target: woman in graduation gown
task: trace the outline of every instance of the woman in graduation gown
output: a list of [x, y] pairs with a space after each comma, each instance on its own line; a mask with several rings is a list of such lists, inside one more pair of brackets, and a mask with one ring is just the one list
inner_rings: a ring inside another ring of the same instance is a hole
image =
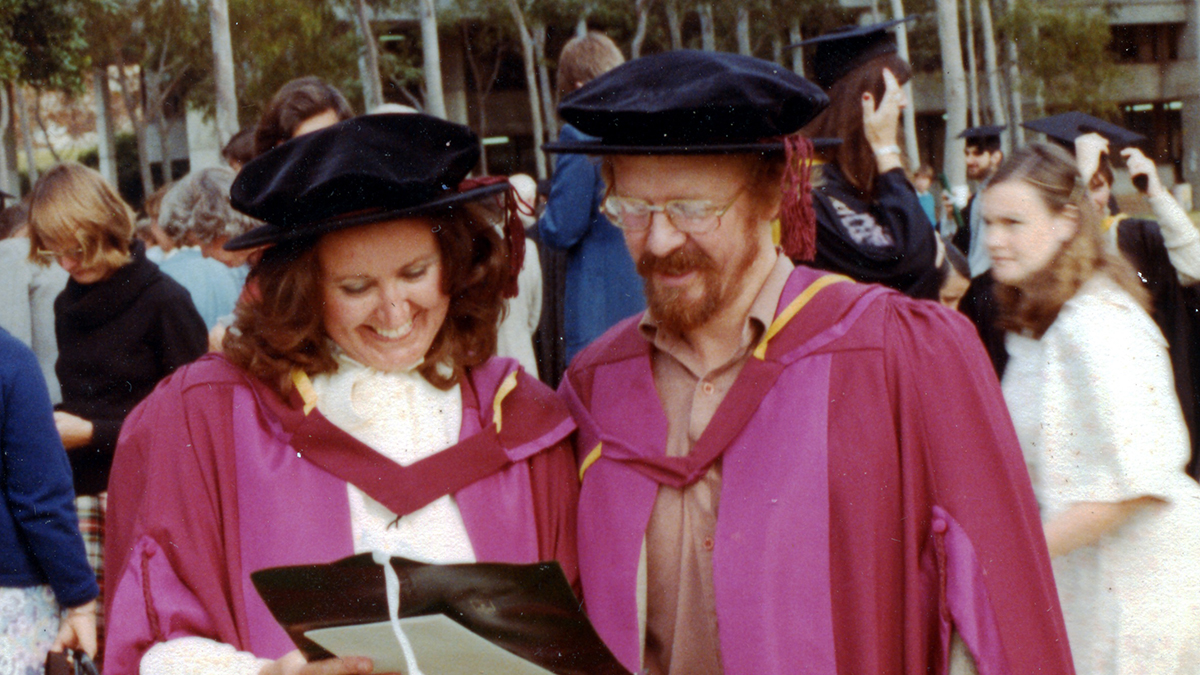
[[479, 159], [479, 139], [465, 127], [423, 115], [378, 115], [355, 118], [286, 143], [246, 165], [231, 190], [235, 207], [268, 223], [228, 243], [236, 249], [267, 245], [220, 355], [209, 355], [169, 379], [130, 416], [120, 439], [110, 492], [111, 622], [105, 673], [335, 673], [370, 672], [370, 664], [355, 658], [307, 665], [257, 595], [248, 576], [258, 569], [285, 565], [324, 563], [366, 550], [433, 563], [559, 561], [573, 584], [577, 579], [574, 529], [577, 486], [569, 442], [574, 425], [557, 396], [509, 360], [493, 357], [504, 295], [514, 291], [523, 242], [514, 211], [503, 236], [474, 208], [508, 184], [459, 185]]
[[1189, 453], [1187, 430], [1171, 382], [1171, 366], [1162, 334], [1147, 312], [1147, 294], [1125, 260], [1103, 244], [1098, 211], [1089, 203], [1072, 156], [1056, 147], [1037, 144], [1022, 150], [997, 172], [983, 198], [986, 233], [1009, 357], [1002, 386], [1037, 496], [1076, 669], [1079, 674], [1193, 673], [1200, 650], [1200, 530], [1200, 487], [1183, 472]]
[[812, 196], [818, 225], [816, 256], [812, 266], [844, 274], [858, 281], [883, 284], [916, 298], [937, 299], [948, 269], [941, 243], [903, 169], [899, 141], [899, 125], [902, 108], [909, 104], [902, 86], [911, 76], [910, 66], [900, 57], [890, 30], [903, 19], [869, 26], [842, 29], [801, 43], [814, 46], [814, 80], [826, 90], [831, 105], [802, 131], [810, 138], [839, 139], [841, 143], [819, 147], [818, 156], [824, 162]]

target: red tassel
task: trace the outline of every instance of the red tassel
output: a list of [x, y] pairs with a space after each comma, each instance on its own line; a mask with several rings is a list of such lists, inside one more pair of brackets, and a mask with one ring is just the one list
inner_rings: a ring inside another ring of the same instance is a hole
[[799, 134], [783, 137], [786, 164], [785, 171], [781, 181], [782, 201], [780, 213], [781, 245], [785, 255], [796, 261], [812, 261], [816, 256], [816, 234], [815, 213], [812, 200], [811, 172], [813, 156], [813, 144], [809, 139]]
[[[523, 266], [525, 249], [525, 232], [518, 211], [524, 203], [517, 195], [515, 190], [510, 184], [504, 194], [503, 212], [504, 216], [504, 234], [509, 253], [510, 269], [503, 293], [505, 298], [515, 298], [519, 294], [518, 277]], [[500, 176], [485, 176], [464, 180], [458, 187], [460, 192], [499, 183], [508, 183], [507, 178]], [[533, 205], [524, 205], [532, 213]]]

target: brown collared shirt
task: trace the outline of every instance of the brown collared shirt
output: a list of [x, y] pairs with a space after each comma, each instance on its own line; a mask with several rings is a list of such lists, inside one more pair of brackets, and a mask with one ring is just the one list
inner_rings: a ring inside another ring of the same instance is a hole
[[[721, 460], [716, 461], [699, 481], [682, 489], [660, 485], [646, 533], [647, 579], [645, 666], [652, 675], [722, 673], [712, 573], [712, 557], [721, 481]], [[755, 299], [743, 327], [739, 349], [726, 363], [704, 373], [698, 354], [680, 337], [658, 327], [648, 311], [638, 326], [643, 336], [653, 344], [652, 365], [655, 384], [668, 422], [667, 456], [686, 456], [694, 446], [773, 319], [785, 285], [794, 265], [782, 253]]]

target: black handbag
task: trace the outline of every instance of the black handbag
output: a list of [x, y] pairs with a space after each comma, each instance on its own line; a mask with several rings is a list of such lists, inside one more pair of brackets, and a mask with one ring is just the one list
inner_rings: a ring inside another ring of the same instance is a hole
[[45, 675], [98, 675], [98, 671], [94, 663], [87, 653], [81, 650], [68, 649], [64, 652], [48, 652], [45, 664]]

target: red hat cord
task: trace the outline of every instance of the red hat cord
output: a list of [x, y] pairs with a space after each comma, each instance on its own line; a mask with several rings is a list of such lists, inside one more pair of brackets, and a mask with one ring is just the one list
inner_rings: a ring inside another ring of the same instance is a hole
[[[510, 266], [509, 278], [504, 289], [504, 297], [513, 298], [518, 295], [518, 277], [523, 266], [525, 249], [525, 231], [519, 215], [520, 205], [524, 203], [516, 194], [515, 189], [510, 186], [504, 193], [504, 233], [509, 252]], [[499, 183], [507, 183], [507, 178], [500, 176], [486, 176], [464, 180], [458, 185], [459, 192]], [[526, 205], [527, 209], [532, 209], [531, 205]]]
[[786, 167], [781, 181], [782, 201], [780, 215], [781, 245], [785, 255], [794, 260], [809, 261], [814, 260], [816, 252], [816, 225], [812, 197], [811, 172], [813, 156], [813, 144], [809, 139], [797, 133], [783, 138]]

